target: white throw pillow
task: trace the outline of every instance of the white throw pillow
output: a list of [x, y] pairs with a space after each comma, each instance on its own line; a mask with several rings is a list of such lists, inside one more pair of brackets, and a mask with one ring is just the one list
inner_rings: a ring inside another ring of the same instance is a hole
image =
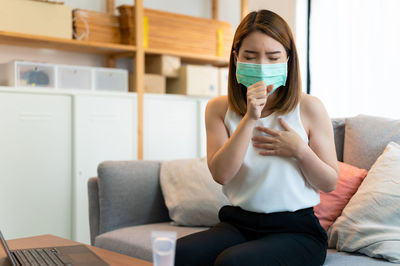
[[219, 223], [218, 212], [221, 207], [225, 205], [230, 205], [229, 201], [222, 192], [222, 186], [214, 181], [208, 168], [207, 163], [205, 158], [201, 159], [192, 159], [165, 161], [161, 163], [160, 176], [160, 183], [165, 202], [168, 209], [170, 218], [178, 225], [193, 226], [211, 226]]
[[342, 213], [331, 227], [329, 231], [329, 247], [342, 251], [362, 253], [371, 257], [382, 258], [396, 263], [400, 263], [400, 145], [394, 142], [390, 142], [371, 168], [368, 174], [357, 191], [346, 206]]

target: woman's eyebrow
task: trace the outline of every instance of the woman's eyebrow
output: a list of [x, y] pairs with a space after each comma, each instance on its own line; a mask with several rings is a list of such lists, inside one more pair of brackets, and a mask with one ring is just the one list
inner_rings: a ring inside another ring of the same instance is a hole
[[244, 51], [245, 53], [258, 54], [258, 52], [256, 51], [250, 50], [246, 50]]
[[265, 54], [269, 55], [270, 54], [277, 54], [282, 52], [280, 51], [274, 51], [270, 52], [266, 52]]
[[[282, 52], [280, 51], [273, 51], [269, 52], [264, 53], [268, 55], [273, 54], [278, 54]], [[258, 54], [258, 52], [256, 51], [250, 50], [246, 50], [243, 52], [253, 54]]]

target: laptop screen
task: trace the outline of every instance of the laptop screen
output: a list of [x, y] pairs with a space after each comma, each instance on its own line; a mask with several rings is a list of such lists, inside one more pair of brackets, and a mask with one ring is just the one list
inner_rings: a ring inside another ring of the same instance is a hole
[[13, 265], [17, 265], [14, 260], [12, 256], [5, 240], [0, 230], [0, 236], [3, 249], [5, 250], [12, 264]]

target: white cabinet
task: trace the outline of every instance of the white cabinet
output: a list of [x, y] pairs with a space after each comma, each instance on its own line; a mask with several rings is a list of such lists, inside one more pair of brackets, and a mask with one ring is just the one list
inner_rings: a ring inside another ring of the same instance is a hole
[[71, 234], [71, 117], [71, 97], [66, 96], [41, 95], [10, 93], [0, 93], [0, 189], [0, 226], [7, 238], [14, 238], [42, 234], [52, 234], [62, 237], [70, 238]]
[[137, 159], [137, 112], [136, 95], [123, 97], [99, 96], [75, 96], [73, 105], [74, 119], [74, 167], [73, 178], [74, 182], [73, 197], [73, 240], [85, 243], [90, 245], [90, 235], [88, 213], [88, 201], [87, 182], [90, 177], [97, 176], [97, 165], [103, 161], [110, 160], [130, 160]]
[[144, 96], [143, 149], [143, 158], [146, 160], [168, 160], [193, 158], [206, 156], [206, 145], [204, 112], [209, 98], [193, 97], [174, 95], [161, 95], [145, 94]]
[[[46, 92], [29, 89], [25, 91], [15, 91], [0, 89], [0, 226], [7, 238], [13, 238], [43, 234], [52, 234], [90, 244], [87, 182], [90, 177], [97, 176], [98, 163], [109, 160], [137, 160], [137, 131], [138, 127], [137, 114], [137, 95], [131, 93], [127, 94]], [[193, 158], [206, 156], [206, 141], [204, 117], [205, 108], [209, 98], [193, 97], [173, 95], [144, 94], [143, 149], [144, 160], [167, 160]]]
[[143, 136], [143, 158], [146, 160], [167, 160], [189, 158], [194, 158], [198, 157], [198, 139], [199, 135], [198, 110], [198, 104], [196, 99], [178, 95], [163, 95], [145, 94], [143, 103], [144, 107]]

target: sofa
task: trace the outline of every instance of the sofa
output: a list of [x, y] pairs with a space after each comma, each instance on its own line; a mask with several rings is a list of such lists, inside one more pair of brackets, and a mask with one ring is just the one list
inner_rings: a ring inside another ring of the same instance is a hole
[[[176, 231], [178, 238], [189, 234], [207, 229], [207, 227], [195, 227], [177, 226], [172, 223], [165, 203], [160, 185], [160, 161], [105, 161], [98, 166], [98, 177], [90, 178], [88, 182], [89, 208], [89, 214], [91, 241], [92, 245], [142, 259], [152, 261], [151, 241], [150, 236], [152, 230]], [[339, 252], [334, 249], [328, 249], [327, 257], [324, 265], [330, 266], [337, 265], [365, 266], [392, 265], [390, 262], [355, 253]], [[344, 145], [346, 122], [345, 118], [332, 119], [338, 160], [343, 162], [345, 150], [351, 148]], [[365, 127], [361, 129], [359, 138], [364, 140], [364, 135], [371, 135], [368, 123], [360, 123]], [[361, 154], [365, 154], [378, 156], [381, 151], [360, 150]], [[382, 118], [363, 116], [358, 119], [364, 119], [370, 123]], [[373, 137], [380, 141], [385, 138], [375, 134]], [[396, 136], [396, 140], [400, 140], [400, 136]]]

